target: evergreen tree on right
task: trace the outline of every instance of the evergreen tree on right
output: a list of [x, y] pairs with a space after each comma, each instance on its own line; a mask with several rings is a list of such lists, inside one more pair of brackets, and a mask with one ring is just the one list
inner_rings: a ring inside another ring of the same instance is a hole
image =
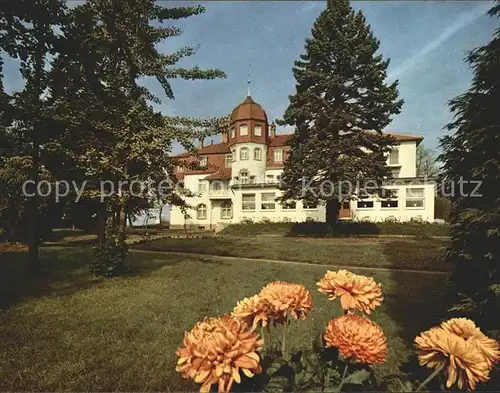
[[[454, 133], [441, 138], [441, 147], [443, 151], [440, 159], [443, 163], [444, 175], [443, 180], [452, 203], [450, 241], [444, 260], [454, 264], [453, 282], [461, 301], [452, 309], [462, 314], [469, 311], [478, 324], [486, 329], [496, 329], [498, 335], [500, 327], [500, 79], [500, 29], [498, 27], [491, 42], [474, 50], [467, 56], [466, 61], [471, 65], [474, 72], [473, 82], [469, 90], [451, 101], [450, 108], [455, 115], [454, 121], [446, 127]], [[489, 11], [491, 17], [500, 17], [500, 2]]]
[[361, 11], [355, 12], [351, 7], [348, 0], [328, 0], [326, 9], [318, 17], [312, 28], [312, 38], [306, 40], [305, 52], [295, 64], [293, 71], [296, 82], [296, 93], [290, 96], [290, 103], [280, 124], [295, 125], [295, 135], [289, 142], [291, 150], [282, 175], [280, 188], [283, 192], [280, 200], [282, 204], [292, 200], [301, 200], [306, 204], [326, 203], [326, 220], [332, 226], [338, 219], [339, 195], [351, 196], [355, 186], [364, 189], [368, 186], [377, 192], [385, 178], [390, 177], [390, 172], [386, 164], [386, 155], [394, 140], [380, 131], [391, 122], [391, 116], [400, 112], [403, 101], [398, 99], [397, 80], [389, 85], [385, 82], [389, 60], [384, 60], [378, 52], [379, 42], [374, 36]]

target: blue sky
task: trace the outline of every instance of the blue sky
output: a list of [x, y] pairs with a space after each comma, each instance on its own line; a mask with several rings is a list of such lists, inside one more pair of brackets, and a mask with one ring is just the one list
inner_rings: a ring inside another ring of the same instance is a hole
[[[226, 115], [246, 97], [248, 73], [250, 72], [252, 97], [264, 107], [270, 119], [281, 117], [288, 104], [288, 95], [294, 91], [295, 83], [292, 73], [293, 62], [304, 51], [304, 39], [309, 36], [313, 22], [326, 6], [325, 1], [233, 1], [213, 1], [202, 3], [207, 9], [204, 14], [179, 21], [176, 25], [184, 29], [184, 35], [165, 41], [160, 47], [161, 51], [170, 52], [184, 45], [200, 45], [198, 52], [190, 58], [182, 60], [181, 66], [198, 65], [205, 68], [220, 68], [228, 74], [226, 79], [207, 81], [173, 81], [175, 100], [169, 100], [164, 97], [158, 84], [152, 81], [145, 82], [152, 90], [165, 99], [160, 107], [165, 114], [207, 117]], [[436, 148], [438, 138], [443, 135], [443, 126], [452, 119], [446, 104], [450, 99], [466, 90], [471, 83], [472, 72], [462, 60], [468, 51], [489, 41], [499, 20], [487, 16], [486, 12], [494, 3], [490, 1], [358, 1], [352, 3], [353, 7], [362, 10], [375, 35], [381, 42], [380, 50], [385, 58], [390, 57], [389, 80], [400, 79], [400, 95], [405, 101], [402, 111], [386, 129], [391, 131], [423, 135], [425, 147]], [[7, 62], [5, 87], [12, 91], [21, 85], [16, 62]], [[170, 6], [198, 2], [169, 2]], [[292, 131], [278, 126], [278, 133]]]

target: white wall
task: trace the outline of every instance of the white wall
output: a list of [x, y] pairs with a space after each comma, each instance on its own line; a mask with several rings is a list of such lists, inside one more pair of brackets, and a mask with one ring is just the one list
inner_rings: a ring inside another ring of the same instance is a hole
[[[246, 143], [239, 143], [234, 145], [231, 149], [235, 149], [236, 151], [234, 156], [234, 160], [231, 165], [232, 177], [233, 180], [235, 176], [239, 176], [239, 172], [242, 170], [246, 170], [249, 172], [249, 176], [256, 176], [256, 182], [263, 182], [265, 178], [265, 172], [267, 156], [267, 146], [263, 144], [251, 142]], [[240, 150], [245, 147], [249, 149], [249, 160], [240, 160]], [[262, 160], [254, 160], [254, 148], [261, 148]]]
[[399, 161], [398, 165], [389, 165], [389, 160], [386, 161], [390, 168], [399, 169], [399, 177], [405, 178], [414, 177], [416, 176], [416, 141], [410, 141], [408, 142], [401, 142], [395, 148], [399, 149]]

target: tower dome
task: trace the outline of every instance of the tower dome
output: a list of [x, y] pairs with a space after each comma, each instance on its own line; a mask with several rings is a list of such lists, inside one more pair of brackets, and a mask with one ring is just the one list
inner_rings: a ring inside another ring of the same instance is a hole
[[267, 115], [262, 106], [255, 102], [249, 94], [244, 101], [240, 104], [232, 111], [231, 118], [231, 122], [239, 121], [244, 120], [250, 120], [263, 121], [267, 125]]

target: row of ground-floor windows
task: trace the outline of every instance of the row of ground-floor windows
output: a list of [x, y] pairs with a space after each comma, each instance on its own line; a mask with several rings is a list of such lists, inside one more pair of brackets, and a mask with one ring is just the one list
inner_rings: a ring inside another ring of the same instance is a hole
[[[221, 204], [220, 209], [220, 218], [223, 219], [228, 219], [232, 218], [232, 206], [231, 202], [225, 202]], [[204, 204], [199, 204], [197, 207], [196, 211], [196, 215], [198, 220], [202, 220], [207, 219], [207, 206]]]

